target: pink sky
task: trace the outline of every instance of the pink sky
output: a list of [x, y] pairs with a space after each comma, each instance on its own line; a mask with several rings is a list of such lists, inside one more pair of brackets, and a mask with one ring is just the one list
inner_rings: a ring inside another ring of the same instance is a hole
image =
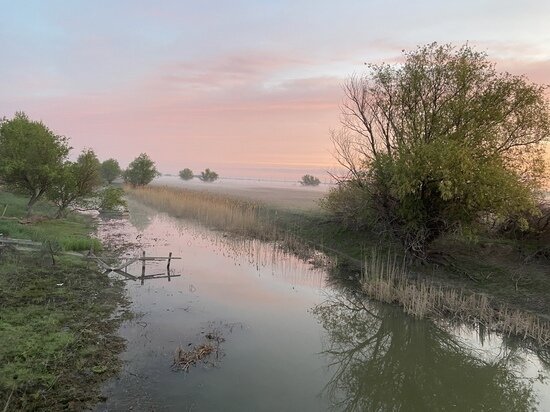
[[11, 2], [3, 6], [0, 42], [4, 63], [0, 67], [3, 89], [0, 98], [0, 115], [12, 116], [16, 110], [24, 110], [33, 118], [41, 119], [56, 132], [70, 137], [75, 152], [89, 146], [102, 158], [115, 157], [124, 166], [141, 152], [148, 152], [164, 173], [174, 173], [187, 166], [193, 169], [215, 168], [223, 175], [257, 175], [258, 167], [266, 170], [262, 177], [267, 177], [272, 169], [286, 169], [290, 175], [331, 168], [332, 160], [329, 130], [338, 126], [341, 85], [347, 76], [363, 70], [363, 62], [397, 61], [402, 50], [433, 41], [471, 44], [489, 54], [499, 69], [526, 75], [533, 81], [550, 84], [550, 2], [536, 1], [518, 3], [502, 1], [477, 2], [466, 1], [451, 5], [446, 2], [424, 1], [414, 6], [407, 2], [260, 2], [245, 1], [209, 3], [193, 2], [164, 2], [158, 6], [139, 1], [57, 2]]

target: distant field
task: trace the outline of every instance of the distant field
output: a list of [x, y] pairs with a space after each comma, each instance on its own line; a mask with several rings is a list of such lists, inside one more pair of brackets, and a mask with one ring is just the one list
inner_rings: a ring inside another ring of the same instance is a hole
[[331, 185], [323, 184], [316, 187], [306, 187], [302, 186], [297, 182], [279, 182], [229, 179], [221, 179], [212, 183], [205, 183], [195, 179], [188, 181], [183, 181], [178, 177], [164, 176], [154, 180], [152, 184], [206, 191], [259, 202], [279, 208], [284, 209], [290, 209], [309, 210], [318, 208], [318, 202], [328, 191]]

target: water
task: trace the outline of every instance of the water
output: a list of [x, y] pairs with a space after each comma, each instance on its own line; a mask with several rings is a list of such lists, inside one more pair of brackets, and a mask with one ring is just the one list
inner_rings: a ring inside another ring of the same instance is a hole
[[[174, 219], [137, 204], [130, 204], [131, 219], [105, 222], [100, 228], [99, 235], [114, 246], [123, 242], [135, 242], [135, 251], [145, 249], [148, 255], [164, 256], [171, 252], [184, 259], [172, 261], [172, 274], [182, 276], [127, 283], [128, 293], [139, 316], [123, 325], [119, 333], [128, 340], [122, 375], [105, 386], [104, 393], [109, 399], [96, 410], [185, 411], [262, 411], [387, 410], [427, 411], [436, 410], [550, 410], [549, 354], [523, 348], [519, 341], [476, 332], [465, 327], [435, 325], [431, 322], [415, 320], [393, 307], [364, 301], [343, 287], [341, 279], [347, 279], [336, 268], [326, 271], [274, 250], [272, 245], [253, 241], [239, 242], [191, 223]], [[175, 350], [179, 346], [186, 350], [205, 341], [209, 332], [223, 337], [218, 354], [184, 372], [171, 370]], [[165, 263], [147, 265], [147, 274], [165, 272]], [[132, 265], [128, 272], [141, 274], [141, 265]]]

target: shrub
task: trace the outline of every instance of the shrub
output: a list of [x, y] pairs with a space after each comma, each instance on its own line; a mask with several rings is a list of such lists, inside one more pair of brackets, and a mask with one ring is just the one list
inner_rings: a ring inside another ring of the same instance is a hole
[[307, 174], [303, 176], [300, 182], [302, 185], [307, 186], [316, 186], [320, 184], [320, 180], [317, 177]]
[[183, 180], [190, 180], [194, 178], [194, 176], [192, 170], [188, 168], [185, 168], [179, 172], [179, 177]]
[[212, 182], [218, 179], [219, 177], [217, 173], [213, 171], [212, 171], [208, 168], [204, 170], [206, 171], [201, 172], [201, 174], [199, 177], [200, 180], [204, 182]]

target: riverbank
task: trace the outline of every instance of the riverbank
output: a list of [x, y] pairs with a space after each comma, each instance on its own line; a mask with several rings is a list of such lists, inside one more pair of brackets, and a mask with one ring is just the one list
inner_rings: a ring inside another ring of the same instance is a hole
[[[240, 191], [236, 197], [225, 194], [170, 187], [154, 186], [140, 189], [128, 189], [128, 193], [149, 205], [177, 217], [192, 217], [213, 228], [258, 236], [266, 240], [278, 241], [283, 237], [292, 239], [295, 244], [301, 241], [336, 257], [358, 275], [364, 265], [363, 260], [373, 248], [399, 254], [399, 246], [386, 237], [371, 233], [350, 231], [344, 228], [319, 208], [291, 208], [279, 207], [265, 199], [261, 204], [250, 198], [247, 202]], [[409, 271], [417, 277], [448, 286], [463, 289], [469, 292], [489, 295], [496, 304], [527, 311], [547, 319], [550, 317], [550, 262], [545, 258], [532, 257], [532, 251], [537, 248], [536, 244], [499, 238], [481, 237], [468, 239], [456, 236], [448, 236], [434, 245], [434, 252], [442, 256], [441, 263], [410, 263]], [[278, 204], [285, 201], [280, 193]]]
[[72, 215], [63, 220], [48, 219], [55, 210], [45, 202], [37, 205], [34, 219], [25, 219], [25, 198], [1, 191], [0, 202], [5, 213], [0, 222], [0, 232], [5, 236], [45, 243], [43, 250], [32, 251], [7, 248], [0, 250], [0, 407], [5, 411], [28, 410], [83, 410], [100, 401], [100, 386], [109, 377], [120, 371], [121, 363], [118, 356], [124, 347], [124, 340], [115, 334], [124, 315], [119, 309], [127, 304], [122, 282], [112, 280], [78, 257], [63, 254], [64, 251], [81, 251], [101, 248], [99, 241], [90, 236], [94, 228], [91, 217]]

